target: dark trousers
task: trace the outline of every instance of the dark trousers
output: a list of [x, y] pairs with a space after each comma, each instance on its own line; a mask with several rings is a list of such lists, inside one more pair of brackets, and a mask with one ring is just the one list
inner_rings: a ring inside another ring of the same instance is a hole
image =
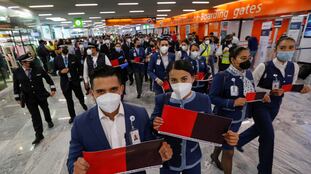
[[208, 58], [208, 64], [211, 68], [211, 72], [213, 76], [215, 74], [215, 70], [214, 66], [215, 62], [215, 56], [214, 55], [210, 55]]
[[[271, 174], [272, 172], [273, 159], [274, 145], [274, 130], [272, 122], [273, 122], [279, 111], [280, 106], [276, 104], [275, 106], [273, 103], [269, 104], [265, 104], [260, 102], [257, 102], [255, 107], [253, 109], [253, 117], [255, 124], [246, 130], [241, 134], [239, 139], [238, 146], [243, 146], [259, 136], [259, 164], [257, 168], [258, 168], [259, 174]], [[271, 107], [274, 106], [276, 107]]]
[[144, 66], [144, 73], [146, 83], [148, 80], [148, 72], [147, 74], [148, 68], [148, 63], [145, 63]]
[[48, 66], [48, 62], [47, 58], [40, 58], [42, 62], [44, 70], [47, 72], [49, 72]]
[[143, 82], [144, 72], [136, 72], [134, 73], [136, 86], [137, 92], [137, 94], [140, 95], [142, 94], [142, 90]]
[[68, 111], [70, 115], [71, 118], [74, 118], [76, 115], [74, 107], [74, 103], [72, 94], [72, 90], [74, 92], [84, 110], [88, 109], [87, 108], [84, 101], [84, 95], [83, 93], [80, 85], [71, 85], [71, 83], [66, 91], [63, 91], [63, 94], [66, 99]]
[[181, 174], [179, 173], [186, 174], [201, 174], [201, 165], [199, 162], [199, 164], [190, 169], [187, 169], [180, 172], [176, 171], [173, 171], [166, 167], [162, 167], [160, 170], [160, 174]]
[[39, 105], [40, 106], [44, 114], [44, 115], [46, 122], [50, 122], [52, 121], [49, 108], [48, 105], [47, 99], [43, 99], [38, 100], [34, 95], [33, 97], [29, 97], [25, 102], [26, 102], [26, 105], [31, 115], [33, 126], [36, 136], [37, 137], [44, 136], [42, 135], [43, 131], [43, 126], [41, 116], [39, 109]]

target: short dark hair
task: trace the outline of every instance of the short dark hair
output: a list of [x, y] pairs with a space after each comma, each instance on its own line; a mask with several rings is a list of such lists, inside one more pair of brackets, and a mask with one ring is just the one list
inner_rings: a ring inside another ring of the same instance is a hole
[[291, 37], [285, 36], [281, 36], [277, 42], [276, 43], [275, 48], [277, 48], [280, 44], [282, 41], [287, 40], [294, 41], [292, 42], [296, 43], [295, 39], [294, 39]]
[[249, 36], [247, 36], [246, 35], [245, 40], [247, 40], [251, 37]]
[[165, 41], [169, 43], [169, 40], [166, 38], [162, 38], [159, 40], [159, 44], [163, 41]]
[[101, 77], [103, 78], [106, 77], [115, 76], [117, 77], [120, 84], [122, 84], [121, 79], [121, 78], [120, 74], [116, 71], [115, 71], [113, 67], [107, 65], [104, 65], [100, 66], [96, 68], [95, 69], [90, 75], [90, 79], [91, 87], [93, 88], [94, 86], [93, 81], [94, 83], [94, 79]]
[[229, 60], [231, 64], [231, 58], [237, 59], [236, 58], [242, 51], [249, 50], [249, 49], [244, 47], [238, 46], [234, 45], [236, 46], [231, 47], [229, 50], [229, 57], [230, 59]]
[[170, 62], [167, 68], [168, 75], [173, 69], [178, 70], [183, 70], [191, 74], [191, 76], [194, 76], [195, 73], [194, 72], [192, 65], [189, 61], [185, 60], [176, 60], [178, 61]]
[[190, 45], [190, 42], [186, 39], [185, 39], [180, 43], [184, 43], [183, 42], [187, 44], [188, 45]]
[[140, 41], [139, 38], [135, 38], [134, 40], [134, 44], [136, 44], [137, 41]]

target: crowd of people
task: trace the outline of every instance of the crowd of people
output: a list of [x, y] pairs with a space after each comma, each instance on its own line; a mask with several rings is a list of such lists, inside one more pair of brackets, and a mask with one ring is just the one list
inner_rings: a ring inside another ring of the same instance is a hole
[[[274, 137], [273, 121], [278, 114], [284, 94], [283, 85], [296, 83], [298, 77], [299, 67], [296, 63], [291, 61], [295, 51], [295, 40], [286, 36], [280, 38], [275, 47], [275, 58], [268, 62], [259, 64], [252, 72], [259, 41], [254, 37], [245, 37], [248, 42], [247, 47], [239, 46], [240, 41], [233, 33], [220, 40], [212, 33], [200, 41], [195, 33], [190, 34], [185, 40], [179, 41], [174, 33], [170, 35], [158, 36], [154, 34], [138, 34], [134, 35], [105, 35], [101, 37], [96, 37], [60, 40], [53, 42], [40, 41], [37, 53], [44, 67], [33, 66], [32, 63], [36, 56], [29, 53], [18, 58], [23, 66], [14, 72], [14, 92], [16, 100], [26, 105], [32, 116], [33, 125], [36, 133], [36, 138], [33, 144], [39, 144], [44, 137], [41, 118], [38, 105], [44, 110], [45, 119], [51, 129], [54, 125], [49, 112], [47, 97], [55, 95], [55, 86], [53, 81], [47, 73], [60, 76], [60, 84], [62, 92], [67, 102], [68, 111], [71, 118], [68, 123], [74, 123], [72, 128], [68, 160], [67, 164], [69, 173], [86, 173], [90, 166], [83, 158], [82, 151], [96, 151], [110, 149], [135, 144], [132, 138], [133, 133], [140, 138], [139, 142], [146, 141], [160, 137], [166, 139], [159, 152], [165, 165], [160, 169], [160, 174], [173, 174], [177, 173], [194, 174], [201, 174], [201, 161], [202, 155], [200, 147], [197, 142], [157, 134], [159, 127], [165, 123], [161, 117], [164, 104], [198, 112], [211, 113], [232, 119], [232, 124], [224, 137], [226, 143], [220, 147], [216, 147], [210, 157], [217, 167], [226, 174], [231, 174], [234, 149], [244, 152], [243, 146], [259, 136], [259, 155], [258, 174], [271, 174], [273, 163]], [[126, 87], [135, 83], [138, 99], [143, 97], [143, 83], [149, 83], [150, 88], [155, 94], [155, 106], [150, 118], [144, 108], [125, 103], [123, 99], [126, 94]], [[248, 103], [245, 97], [248, 92], [262, 91], [266, 92], [263, 101]], [[254, 118], [254, 125], [239, 135], [239, 129], [243, 120], [250, 117]], [[85, 112], [76, 118], [72, 93], [74, 92]], [[89, 109], [85, 104], [82, 84], [87, 94], [91, 94], [97, 105]], [[51, 92], [45, 90], [42, 77], [50, 84]], [[300, 93], [308, 93], [311, 89], [305, 84]], [[221, 161], [218, 157], [222, 153]]]

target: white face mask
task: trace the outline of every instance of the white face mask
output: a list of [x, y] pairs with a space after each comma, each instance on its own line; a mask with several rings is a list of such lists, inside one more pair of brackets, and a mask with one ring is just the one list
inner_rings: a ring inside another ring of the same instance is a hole
[[129, 39], [125, 40], [129, 43], [131, 42], [131, 39]]
[[162, 46], [160, 49], [160, 50], [162, 54], [166, 54], [168, 51], [168, 47], [166, 46]]
[[207, 45], [211, 44], [210, 43], [210, 40], [206, 40], [205, 43]]
[[183, 46], [181, 47], [183, 51], [187, 51], [187, 46]]
[[96, 98], [96, 102], [98, 106], [99, 106], [101, 110], [108, 113], [112, 113], [112, 112], [116, 111], [120, 104], [121, 100], [121, 96], [119, 94], [113, 93], [106, 93]]
[[193, 59], [197, 59], [199, 56], [199, 52], [197, 51], [193, 51], [192, 53], [191, 51], [190, 57]]
[[110, 40], [105, 40], [105, 43], [108, 44], [110, 43]]
[[92, 55], [92, 50], [91, 49], [87, 49], [87, 55]]
[[175, 84], [171, 84], [172, 88], [174, 92], [180, 100], [181, 99], [182, 99], [190, 93], [192, 88], [192, 83], [177, 83]]

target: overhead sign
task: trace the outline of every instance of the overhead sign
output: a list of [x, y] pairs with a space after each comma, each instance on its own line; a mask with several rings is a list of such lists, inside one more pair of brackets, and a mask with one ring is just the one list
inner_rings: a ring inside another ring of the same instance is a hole
[[74, 18], [74, 28], [83, 28], [83, 23], [82, 18]]
[[156, 27], [166, 27], [171, 26], [186, 25], [196, 23], [206, 23], [226, 20], [239, 19], [244, 19], [258, 17], [271, 16], [275, 16], [281, 14], [292, 13], [297, 12], [308, 11], [310, 10], [311, 2], [310, 0], [300, 0], [298, 4], [297, 1], [271, 0], [267, 1], [261, 0], [243, 0], [217, 6], [214, 8], [206, 10], [201, 10], [194, 12], [176, 16], [169, 18], [164, 19], [157, 22]]
[[123, 25], [127, 25], [144, 24], [155, 24], [156, 20], [155, 18], [128, 18], [126, 19], [106, 19], [106, 26]]

